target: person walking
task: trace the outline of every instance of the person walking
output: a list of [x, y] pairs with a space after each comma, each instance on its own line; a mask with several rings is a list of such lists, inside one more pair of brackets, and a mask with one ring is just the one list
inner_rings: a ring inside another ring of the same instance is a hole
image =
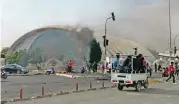
[[105, 70], [105, 65], [103, 61], [101, 64], [102, 72], [103, 75]]
[[158, 72], [160, 72], [162, 68], [162, 67], [159, 63], [158, 68]]
[[145, 59], [144, 58], [144, 57], [141, 58], [142, 64], [142, 66], [141, 73], [145, 73], [147, 68], [147, 63]]
[[155, 73], [157, 73], [157, 65], [156, 62], [154, 68], [155, 66]]
[[169, 70], [169, 75], [170, 73], [169, 78], [165, 81], [167, 84], [168, 80], [170, 80], [172, 76], [173, 78], [173, 84], [176, 84], [175, 79], [174, 73], [175, 71], [174, 66], [174, 62], [171, 62], [171, 63], [168, 68]]
[[148, 63], [146, 64], [147, 72], [148, 73], [149, 73], [150, 78], [152, 75], [152, 69]]
[[175, 73], [177, 77], [179, 75], [179, 71], [178, 64], [176, 61], [175, 66], [175, 71], [176, 69]]
[[107, 68], [107, 72], [110, 73], [111, 73], [111, 70], [112, 66], [111, 62], [109, 62]]
[[68, 68], [68, 72], [72, 72], [72, 61], [70, 60], [67, 64]]

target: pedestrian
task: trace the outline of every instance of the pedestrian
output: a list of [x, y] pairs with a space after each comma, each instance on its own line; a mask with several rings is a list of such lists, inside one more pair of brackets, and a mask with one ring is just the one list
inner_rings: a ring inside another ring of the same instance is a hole
[[176, 61], [175, 66], [176, 71], [175, 72], [176, 76], [178, 76], [179, 74], [178, 61], [177, 63]]
[[85, 68], [83, 66], [81, 71], [82, 75], [85, 71]]
[[147, 68], [147, 64], [145, 59], [143, 58], [145, 57], [141, 57], [142, 66], [141, 71], [141, 73], [145, 73]]
[[148, 73], [149, 73], [150, 78], [152, 75], [152, 69], [148, 63], [146, 64], [147, 72]]
[[162, 68], [162, 67], [159, 63], [158, 68], [158, 72], [160, 72]]
[[112, 65], [111, 62], [109, 62], [107, 67], [108, 71], [108, 73], [112, 73], [111, 72]]
[[54, 66], [51, 67], [52, 73], [53, 74], [55, 74], [55, 70]]
[[170, 73], [169, 78], [165, 81], [167, 84], [168, 80], [170, 80], [172, 76], [173, 78], [173, 84], [176, 84], [175, 80], [174, 71], [175, 71], [173, 63], [174, 65], [174, 62], [173, 62], [172, 61], [168, 68], [169, 70], [169, 75]]
[[102, 72], [102, 74], [104, 74], [105, 66], [103, 61], [101, 64]]
[[68, 72], [71, 72], [72, 70], [72, 61], [70, 60], [67, 64], [68, 68]]
[[155, 62], [155, 73], [157, 73], [157, 64]]

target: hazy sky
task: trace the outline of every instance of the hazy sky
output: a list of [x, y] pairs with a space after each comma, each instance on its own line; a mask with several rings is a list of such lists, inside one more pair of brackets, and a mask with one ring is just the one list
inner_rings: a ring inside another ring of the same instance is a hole
[[[116, 22], [109, 21], [108, 26], [108, 35], [112, 34], [113, 35], [118, 35], [122, 37], [128, 38], [153, 48], [158, 48], [158, 50], [164, 50], [168, 48], [168, 39], [169, 35], [168, 26], [168, 0], [3, 0], [2, 6], [1, 30], [2, 35], [1, 40], [2, 38], [1, 45], [4, 47], [9, 46], [22, 35], [36, 28], [51, 25], [71, 25], [80, 24], [89, 26], [95, 30], [98, 34], [104, 34], [104, 24], [105, 18], [109, 17], [111, 12], [114, 12], [116, 16]], [[171, 0], [172, 20], [172, 32], [173, 36], [179, 35], [179, 0]]]

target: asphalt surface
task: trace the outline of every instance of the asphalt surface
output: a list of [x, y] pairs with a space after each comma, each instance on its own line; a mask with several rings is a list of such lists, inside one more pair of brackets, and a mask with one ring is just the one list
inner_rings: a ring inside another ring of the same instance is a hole
[[[19, 96], [20, 88], [24, 89], [23, 90], [23, 96], [24, 98], [29, 97], [41, 95], [41, 89], [43, 85], [46, 93], [54, 92], [67, 91], [71, 91], [75, 90], [76, 84], [78, 81], [79, 85], [78, 83], [79, 90], [84, 89], [89, 89], [90, 87], [90, 81], [92, 82], [92, 86], [96, 88], [100, 88], [102, 85], [102, 81], [95, 80], [95, 78], [77, 78], [75, 79], [67, 78], [59, 76], [51, 76], [39, 75], [35, 76], [9, 76], [8, 79], [4, 80], [3, 78], [1, 81], [1, 98], [4, 100], [10, 100], [14, 98], [18, 98]], [[111, 86], [110, 80], [106, 81], [104, 81], [105, 86]]]
[[155, 84], [155, 86], [151, 86], [147, 89], [140, 92], [135, 92], [134, 89], [130, 88], [125, 88], [124, 91], [118, 91], [117, 88], [101, 90], [98, 90], [89, 92], [85, 92], [73, 94], [66, 95], [62, 96], [58, 96], [47, 98], [38, 99], [34, 100], [21, 102], [9, 103], [10, 104], [178, 104], [179, 102], [179, 84], [175, 85], [174, 85], [170, 83], [164, 84], [166, 83], [162, 83], [160, 84]]

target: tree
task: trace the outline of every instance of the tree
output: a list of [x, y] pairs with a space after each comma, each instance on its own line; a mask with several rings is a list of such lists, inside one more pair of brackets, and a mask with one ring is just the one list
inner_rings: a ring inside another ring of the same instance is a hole
[[1, 58], [5, 58], [6, 54], [9, 49], [9, 47], [6, 47], [2, 49], [1, 52]]
[[5, 58], [5, 54], [2, 54], [1, 52], [1, 58]]
[[100, 43], [95, 40], [97, 39], [93, 39], [90, 43], [90, 62], [91, 64], [96, 63], [96, 64], [100, 62], [102, 54], [101, 48], [100, 47]]
[[6, 63], [7, 62], [10, 64], [18, 63], [20, 59], [24, 54], [24, 51], [20, 51], [22, 50], [18, 51], [17, 51], [6, 57], [5, 61], [6, 59]]

